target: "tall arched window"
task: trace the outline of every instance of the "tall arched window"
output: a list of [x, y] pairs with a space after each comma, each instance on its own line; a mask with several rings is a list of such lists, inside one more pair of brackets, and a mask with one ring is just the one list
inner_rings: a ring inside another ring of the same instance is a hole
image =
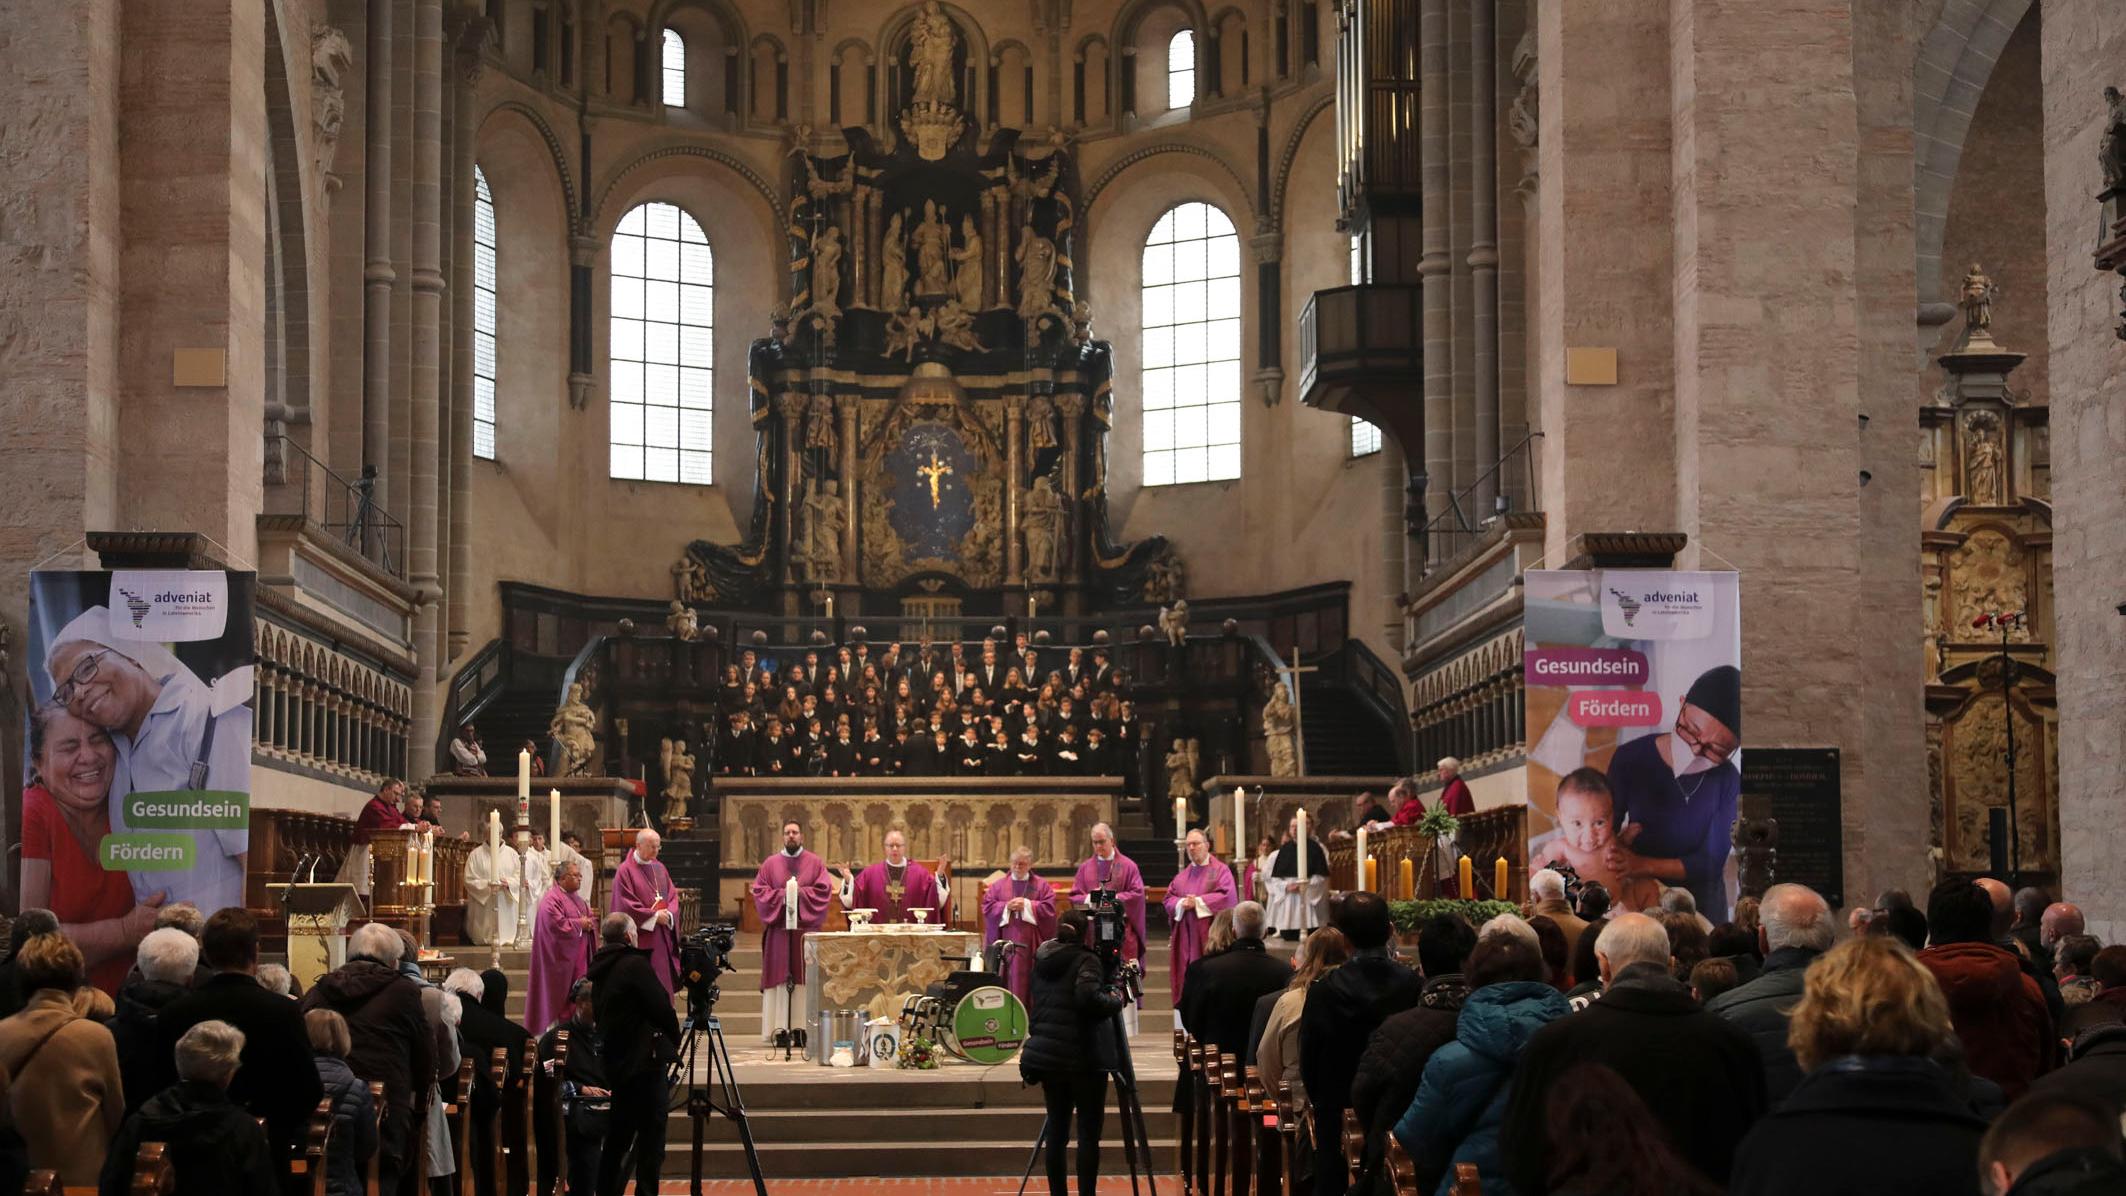
[[661, 72], [662, 102], [666, 107], [685, 108], [687, 101], [686, 74], [686, 48], [684, 38], [675, 29], [665, 28], [662, 37]]
[[1228, 217], [1217, 206], [1191, 201], [1167, 210], [1152, 230], [1144, 246], [1142, 271], [1144, 452], [1143, 483], [1151, 485], [1234, 479], [1240, 476], [1241, 389], [1240, 265], [1237, 233]]
[[1169, 109], [1184, 109], [1192, 105], [1196, 92], [1195, 78], [1196, 62], [1195, 44], [1192, 30], [1184, 28], [1174, 34], [1167, 46], [1167, 105]]
[[710, 245], [696, 220], [676, 205], [652, 201], [631, 209], [618, 225], [612, 241], [610, 345], [610, 477], [699, 484], [711, 483], [713, 347], [713, 265]]
[[476, 457], [490, 459], [496, 458], [497, 301], [497, 245], [496, 216], [491, 192], [483, 171], [475, 166], [473, 281], [474, 410], [472, 451]]

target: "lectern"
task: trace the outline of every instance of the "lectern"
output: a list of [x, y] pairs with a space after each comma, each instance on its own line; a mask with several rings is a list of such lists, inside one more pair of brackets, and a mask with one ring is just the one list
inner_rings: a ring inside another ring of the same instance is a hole
[[302, 988], [307, 990], [318, 978], [346, 962], [345, 929], [356, 906], [354, 885], [337, 881], [314, 883], [279, 883], [266, 885], [266, 890], [282, 904], [287, 927], [288, 970]]

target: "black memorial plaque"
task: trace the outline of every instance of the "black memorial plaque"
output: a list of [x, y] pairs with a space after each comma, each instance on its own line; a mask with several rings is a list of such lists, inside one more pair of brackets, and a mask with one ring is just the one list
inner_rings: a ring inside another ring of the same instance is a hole
[[1835, 908], [1843, 905], [1842, 824], [1839, 751], [1834, 748], [1749, 748], [1743, 752], [1741, 797], [1747, 810], [1777, 820], [1777, 844], [1772, 876], [1777, 883], [1803, 883], [1823, 896]]

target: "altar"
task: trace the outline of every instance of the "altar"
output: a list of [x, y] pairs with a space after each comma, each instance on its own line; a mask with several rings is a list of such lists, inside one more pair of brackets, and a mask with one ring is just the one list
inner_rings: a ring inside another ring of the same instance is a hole
[[978, 934], [932, 927], [896, 924], [871, 926], [846, 932], [813, 932], [804, 937], [804, 955], [811, 1010], [862, 1010], [867, 1018], [897, 1018], [906, 997], [922, 995], [929, 986], [966, 967], [966, 958], [978, 946]]

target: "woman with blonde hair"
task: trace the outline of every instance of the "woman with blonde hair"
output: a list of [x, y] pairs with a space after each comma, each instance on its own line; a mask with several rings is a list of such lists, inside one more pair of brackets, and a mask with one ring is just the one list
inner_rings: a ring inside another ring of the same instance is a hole
[[1262, 998], [1270, 1006], [1260, 1034], [1255, 1037], [1254, 1061], [1268, 1091], [1274, 1094], [1279, 1083], [1288, 1084], [1295, 1111], [1307, 1108], [1299, 1057], [1300, 1018], [1311, 983], [1349, 959], [1349, 945], [1341, 931], [1331, 926], [1314, 930], [1299, 948], [1291, 982], [1285, 990]]
[[1788, 1041], [1805, 1076], [1783, 1104], [1757, 1124], [1736, 1150], [1730, 1196], [1799, 1192], [1862, 1191], [1874, 1196], [1978, 1196], [1977, 1150], [1987, 1125], [1969, 1106], [1962, 1077], [1941, 1062], [1958, 1051], [1946, 999], [1932, 973], [1903, 944], [1881, 937], [1847, 939], [1807, 969], [1803, 997], [1791, 1014]]
[[114, 1041], [108, 1029], [78, 1014], [73, 996], [84, 984], [85, 961], [80, 950], [61, 934], [44, 934], [29, 939], [15, 956], [15, 966], [28, 1001], [22, 1011], [0, 1021], [0, 1066], [11, 1079], [9, 1094], [14, 1123], [28, 1143], [30, 1166], [55, 1170], [66, 1187], [92, 1187], [98, 1182], [108, 1144], [123, 1124], [125, 1105], [122, 1080]]

